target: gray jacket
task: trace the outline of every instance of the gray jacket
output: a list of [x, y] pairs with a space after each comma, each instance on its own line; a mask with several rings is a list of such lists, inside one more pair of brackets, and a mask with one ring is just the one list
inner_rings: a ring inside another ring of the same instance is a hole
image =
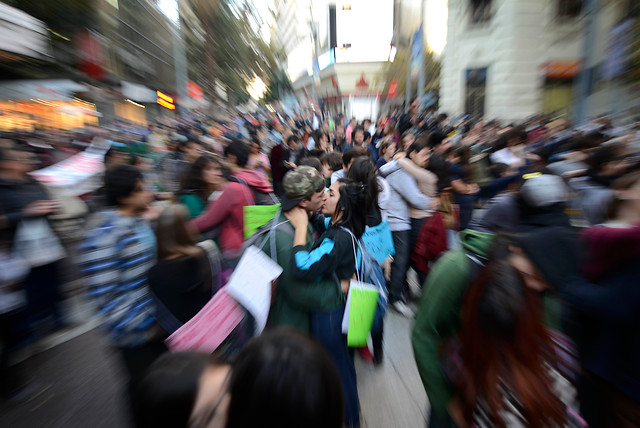
[[411, 230], [409, 207], [424, 210], [430, 202], [430, 198], [421, 193], [414, 178], [408, 173], [400, 168], [396, 160], [384, 165], [380, 170], [381, 175], [385, 177], [387, 182], [391, 188], [389, 198], [386, 204], [388, 219], [391, 231], [398, 231]]

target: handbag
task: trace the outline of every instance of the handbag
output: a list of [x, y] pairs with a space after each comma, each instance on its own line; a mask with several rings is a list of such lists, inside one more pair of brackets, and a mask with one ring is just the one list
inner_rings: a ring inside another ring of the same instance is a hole
[[451, 192], [447, 190], [443, 190], [440, 194], [440, 211], [443, 218], [443, 222], [446, 229], [454, 230], [458, 230], [459, 224], [459, 206], [453, 202], [453, 196]]
[[44, 217], [23, 219], [19, 224], [14, 239], [14, 253], [18, 256], [23, 258], [32, 267], [36, 267], [46, 265], [62, 259], [67, 255], [59, 240], [49, 225], [48, 221]]

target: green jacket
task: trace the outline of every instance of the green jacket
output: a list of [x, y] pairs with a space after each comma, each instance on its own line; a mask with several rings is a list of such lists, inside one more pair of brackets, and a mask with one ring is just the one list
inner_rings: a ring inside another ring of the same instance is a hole
[[423, 287], [423, 294], [420, 301], [412, 334], [412, 343], [418, 370], [433, 410], [439, 415], [443, 416], [447, 414], [447, 406], [454, 395], [448, 386], [442, 373], [441, 364], [440, 347], [443, 341], [453, 336], [460, 330], [462, 302], [469, 282], [470, 270], [466, 251], [487, 257], [494, 235], [472, 230], [465, 230], [459, 233], [464, 249], [450, 251], [443, 255], [433, 266]]
[[[276, 297], [268, 318], [268, 326], [288, 326], [306, 333], [310, 333], [310, 313], [317, 311], [326, 311], [338, 308], [344, 301], [344, 295], [341, 290], [339, 282], [335, 279], [312, 282], [295, 279], [292, 275], [291, 269], [293, 248], [294, 230], [282, 212], [277, 223], [284, 223], [275, 230], [275, 246], [277, 254], [277, 262], [283, 269], [276, 290]], [[271, 257], [271, 238], [266, 239], [262, 238], [258, 240], [261, 250]], [[311, 224], [307, 231], [307, 243], [308, 251], [312, 248], [315, 238]]]
[[192, 194], [185, 194], [180, 197], [180, 203], [186, 206], [190, 216], [190, 219], [193, 219], [199, 216], [205, 211], [206, 205], [198, 195]]

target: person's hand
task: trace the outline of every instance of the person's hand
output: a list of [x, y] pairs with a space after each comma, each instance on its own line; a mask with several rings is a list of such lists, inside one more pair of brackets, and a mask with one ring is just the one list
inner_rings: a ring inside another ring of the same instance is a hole
[[427, 207], [427, 210], [431, 211], [435, 211], [439, 209], [440, 207], [440, 198], [431, 198], [431, 200]]
[[309, 218], [306, 210], [298, 206], [296, 206], [291, 210], [285, 213], [285, 215], [292, 225], [293, 225], [294, 229], [306, 229], [308, 225]]
[[473, 183], [468, 186], [468, 194], [475, 194], [479, 192], [480, 190], [479, 186], [475, 183]]
[[153, 221], [157, 220], [160, 215], [164, 209], [165, 208], [161, 205], [150, 205], [147, 209], [142, 215], [142, 217], [146, 219], [146, 220]]
[[35, 217], [48, 215], [58, 210], [60, 205], [57, 201], [51, 200], [39, 200], [31, 203], [26, 206], [23, 210], [23, 215], [27, 217]]
[[349, 289], [351, 280], [349, 279], [342, 279], [341, 282], [341, 287], [342, 291], [346, 296], [348, 293]]
[[447, 410], [453, 421], [456, 425], [461, 428], [465, 428], [469, 426], [469, 425], [465, 420], [463, 413], [461, 404], [457, 398], [450, 402], [447, 406]]

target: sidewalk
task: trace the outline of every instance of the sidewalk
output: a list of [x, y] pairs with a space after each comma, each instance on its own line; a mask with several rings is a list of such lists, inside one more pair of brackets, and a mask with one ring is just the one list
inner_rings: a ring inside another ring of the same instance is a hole
[[[84, 427], [129, 427], [123, 400], [124, 383], [123, 372], [116, 354], [109, 347], [91, 317], [90, 309], [81, 296], [77, 295], [67, 302], [73, 309], [71, 316], [74, 327], [48, 336], [25, 349], [16, 360], [14, 368], [20, 371], [34, 383], [27, 400], [0, 408], [0, 426], [13, 427], [51, 427], [55, 428]], [[413, 321], [389, 311], [386, 317], [384, 349], [384, 362], [378, 368], [362, 361], [359, 356], [355, 356], [361, 407], [363, 428], [425, 428], [428, 414], [427, 399], [417, 371], [410, 343], [410, 331]]]

